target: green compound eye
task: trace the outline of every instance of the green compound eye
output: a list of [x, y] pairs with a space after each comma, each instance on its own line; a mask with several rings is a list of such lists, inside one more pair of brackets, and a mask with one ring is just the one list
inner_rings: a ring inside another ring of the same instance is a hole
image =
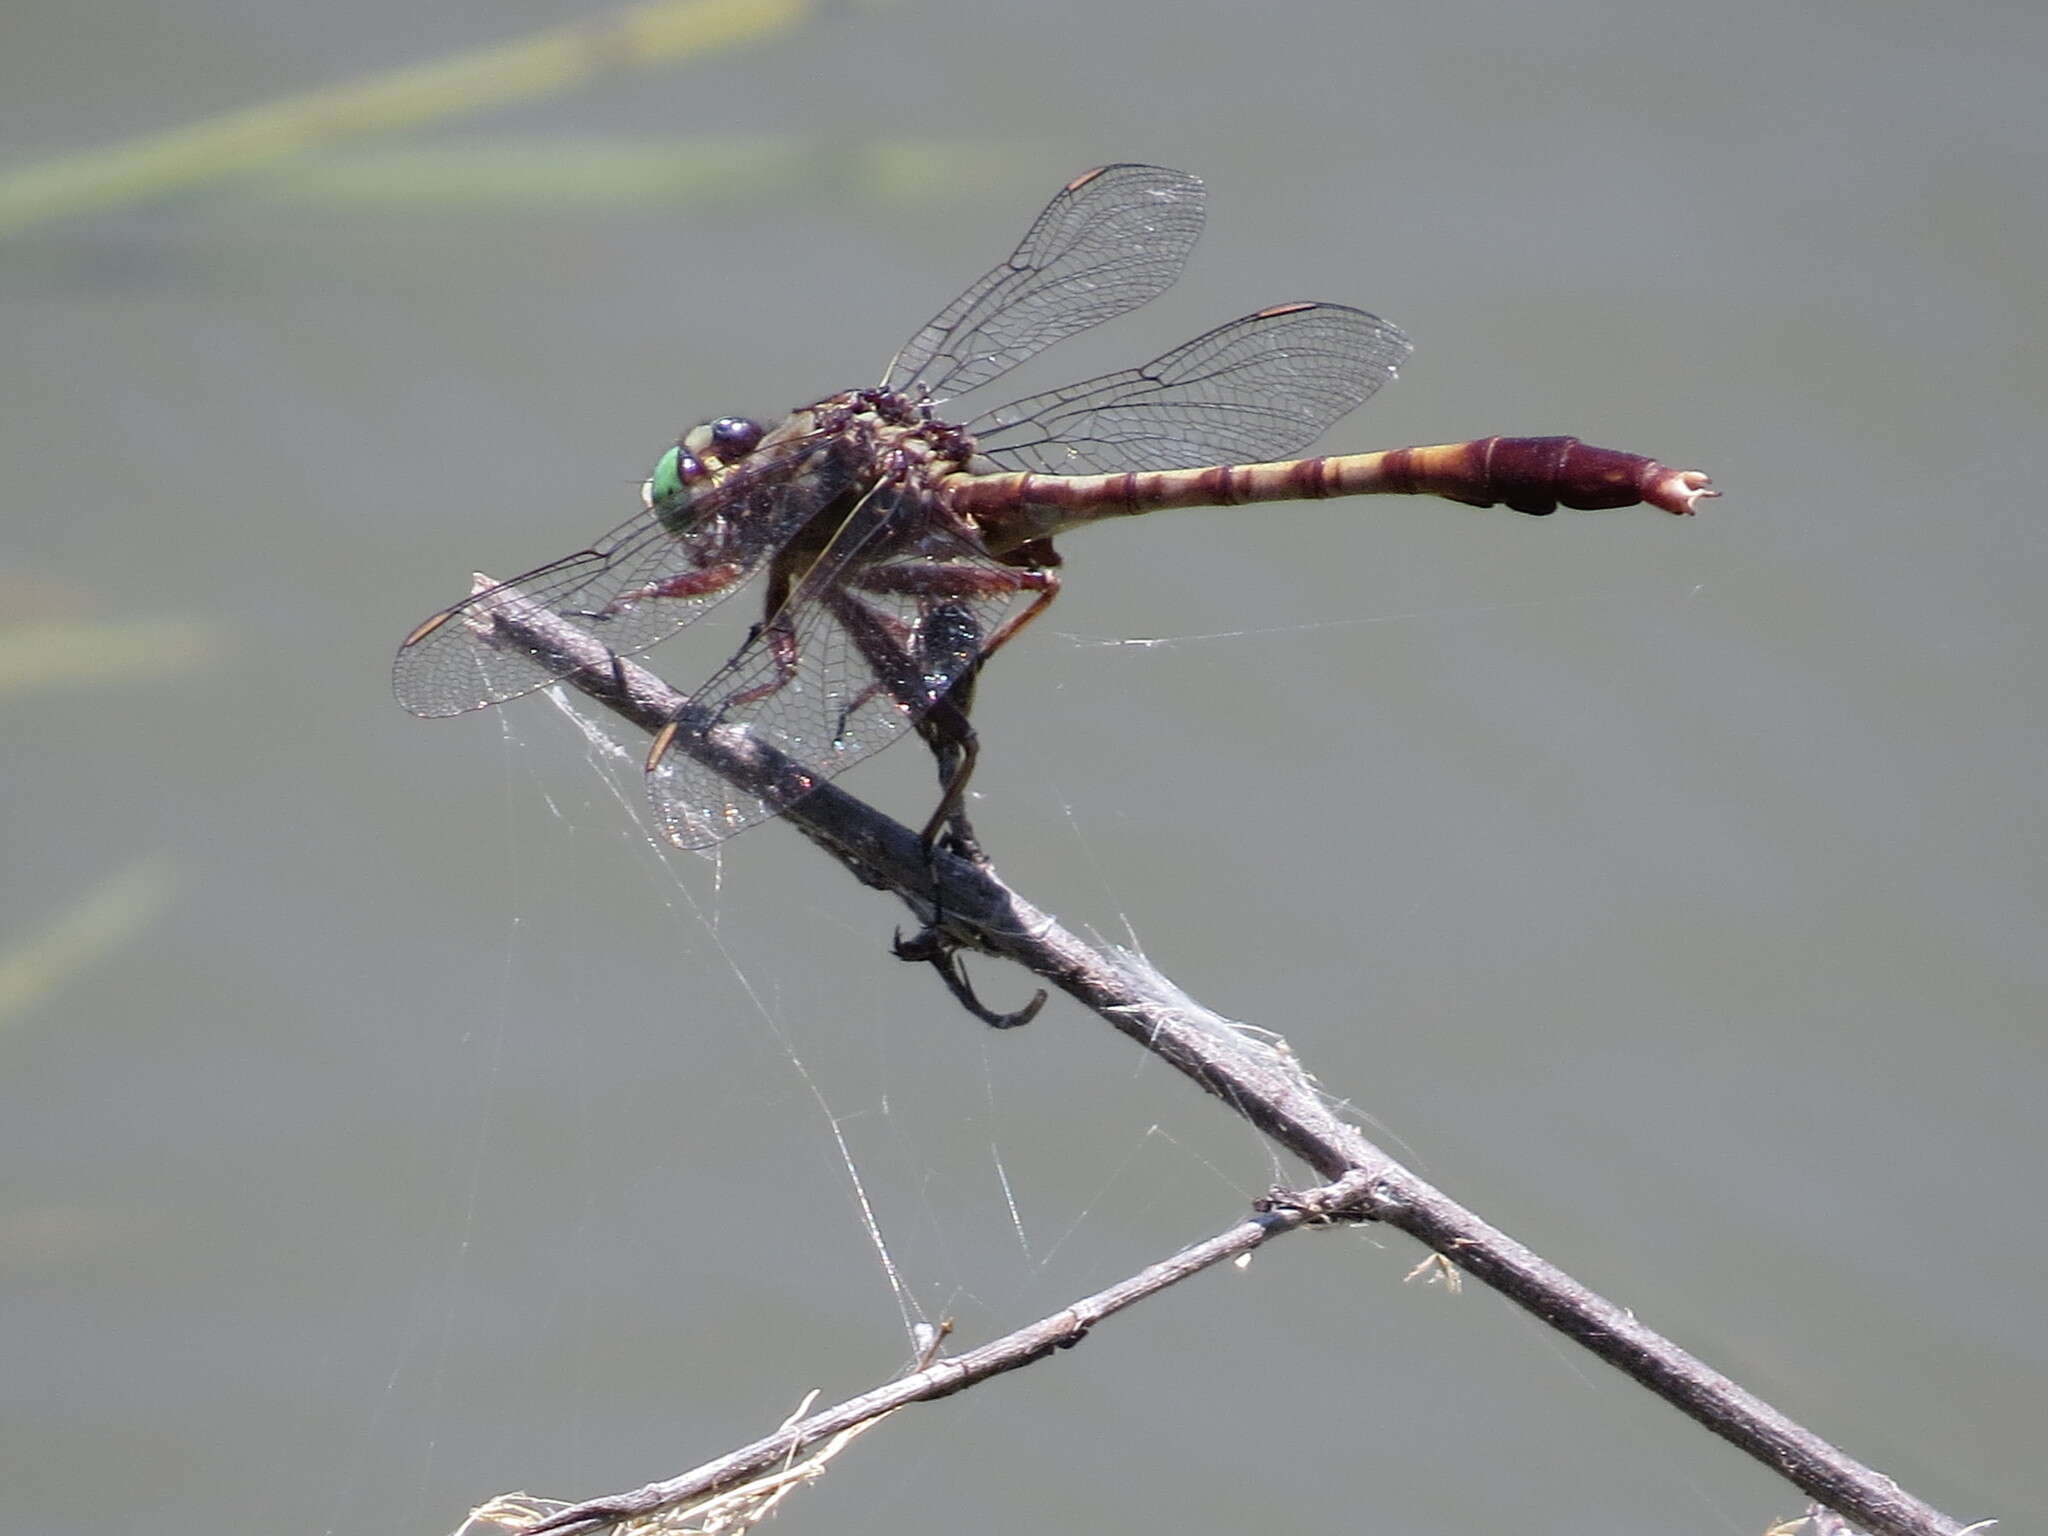
[[649, 481], [649, 495], [653, 505], [660, 505], [682, 496], [685, 490], [685, 468], [683, 464], [684, 450], [678, 446], [669, 449], [656, 464]]

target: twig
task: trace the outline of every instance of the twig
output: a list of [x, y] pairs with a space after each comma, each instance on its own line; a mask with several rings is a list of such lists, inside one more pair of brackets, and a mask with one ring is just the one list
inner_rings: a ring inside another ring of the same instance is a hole
[[[1192, 1000], [1135, 956], [1093, 948], [1010, 890], [991, 870], [942, 854], [928, 859], [915, 834], [828, 782], [811, 787], [802, 766], [733, 727], [683, 735], [691, 754], [746, 790], [787, 807], [783, 816], [870, 887], [895, 891], [925, 923], [938, 910], [948, 938], [1022, 965], [1194, 1080], [1346, 1193], [1342, 1215], [1398, 1227], [1875, 1536], [1959, 1536], [1965, 1527], [1794, 1422], [1424, 1182], [1336, 1116], [1286, 1051], [1262, 1044]], [[683, 695], [548, 610], [510, 593], [473, 621], [493, 624], [498, 643], [519, 647], [561, 672], [564, 682], [652, 734], [689, 704]], [[1058, 1328], [1104, 1297], [1135, 1299], [1148, 1271], [1039, 1325], [876, 1390], [760, 1443], [790, 1451], [787, 1434], [821, 1438], [855, 1420], [842, 1415], [878, 1402], [877, 1412], [956, 1391], [981, 1377], [962, 1370], [1024, 1340], [1039, 1340], [999, 1369], [1010, 1369], [1080, 1336]], [[645, 1489], [572, 1506], [540, 1529], [586, 1531], [673, 1499]], [[1274, 1221], [1330, 1215], [1327, 1191], [1316, 1191], [1296, 1210], [1287, 1202], [1196, 1249], [1271, 1236]], [[757, 1445], [653, 1490], [749, 1474], [727, 1468], [761, 1450]]]
[[934, 1401], [1077, 1344], [1102, 1320], [1205, 1269], [1246, 1254], [1272, 1238], [1306, 1225], [1342, 1219], [1369, 1193], [1370, 1177], [1356, 1172], [1337, 1182], [1270, 1201], [1272, 1207], [1031, 1325], [963, 1354], [942, 1358], [885, 1385], [784, 1427], [778, 1432], [673, 1479], [568, 1507], [527, 1528], [528, 1536], [561, 1533], [573, 1536], [705, 1498], [754, 1478], [849, 1429], [869, 1423], [916, 1402]]

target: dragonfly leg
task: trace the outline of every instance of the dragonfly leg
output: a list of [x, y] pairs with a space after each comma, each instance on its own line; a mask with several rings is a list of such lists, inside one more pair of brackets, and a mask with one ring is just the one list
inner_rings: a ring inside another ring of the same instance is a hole
[[920, 838], [935, 879], [931, 922], [919, 933], [906, 941], [899, 933], [893, 949], [899, 958], [930, 963], [962, 1007], [993, 1028], [1014, 1028], [1032, 1021], [1048, 997], [1041, 988], [1022, 1009], [1000, 1014], [979, 1001], [959, 959], [960, 946], [944, 934], [945, 910], [935, 862], [942, 839], [946, 853], [985, 868], [988, 862], [963, 808], [965, 791], [978, 755], [978, 737], [968, 719], [978, 663], [920, 720], [918, 728], [938, 762], [943, 794]]
[[766, 629], [767, 647], [773, 666], [770, 676], [760, 684], [737, 692], [719, 704], [720, 714], [756, 703], [775, 694], [785, 687], [796, 677], [799, 667], [799, 652], [796, 634], [786, 623], [779, 619], [770, 622]]
[[686, 598], [709, 595], [724, 590], [745, 577], [746, 567], [735, 563], [724, 562], [677, 574], [622, 594], [606, 605], [611, 613], [643, 600], [658, 598]]
[[[877, 679], [848, 708], [849, 715], [884, 693], [914, 714], [915, 729], [934, 756], [943, 793], [920, 833], [920, 844], [934, 876], [931, 917], [923, 930], [908, 939], [898, 936], [894, 951], [900, 958], [932, 964], [958, 1003], [991, 1027], [1013, 1028], [1034, 1018], [1047, 997], [1041, 989], [1022, 1009], [1006, 1013], [993, 1011], [978, 999], [958, 959], [960, 944], [946, 934], [946, 911], [937, 867], [940, 851], [981, 868], [988, 863], [963, 807], [978, 756], [978, 737], [969, 718], [981, 664], [1051, 601], [1058, 579], [1045, 569], [882, 561], [858, 573], [852, 585], [865, 593], [912, 600], [915, 612], [899, 618], [844, 592], [825, 596]], [[978, 609], [1023, 592], [1034, 600], [1014, 619], [986, 633]]]
[[[953, 679], [918, 717], [916, 729], [936, 759], [943, 797], [922, 831], [921, 840], [928, 854], [945, 831], [950, 850], [976, 863], [986, 862], [964, 812], [965, 795], [978, 755], [978, 739], [969, 719], [976, 682], [985, 662], [1049, 606], [1059, 587], [1057, 555], [1044, 540], [1029, 550], [1030, 563], [1013, 566], [975, 566], [919, 562], [879, 563], [859, 573], [856, 584], [868, 592], [917, 599], [922, 611], [915, 625], [899, 636], [891, 625], [885, 642], [874, 618], [854, 632], [873, 632], [861, 642], [879, 677], [904, 677], [899, 698], [914, 699], [933, 676]], [[982, 632], [973, 605], [1026, 592], [1033, 598], [1022, 611], [987, 634]]]
[[919, 723], [919, 731], [937, 761], [943, 796], [922, 834], [926, 849], [933, 847], [941, 827], [947, 828], [949, 848], [978, 865], [987, 862], [964, 811], [966, 790], [978, 757], [978, 737], [969, 718], [978, 679], [986, 661], [1048, 607], [1060, 588], [1058, 575], [1048, 568], [1015, 571], [1017, 590], [1035, 592], [1032, 603], [985, 642], [972, 666], [959, 677], [947, 693]]
[[606, 621], [630, 613], [642, 602], [657, 599], [687, 599], [711, 596], [728, 589], [747, 575], [745, 567], [732, 563], [722, 563], [683, 573], [619, 593], [595, 609], [559, 609], [563, 617], [589, 621]]
[[995, 1028], [1014, 1028], [1032, 1021], [1048, 997], [1041, 988], [1022, 1009], [997, 1013], [978, 998], [959, 959], [960, 945], [945, 935], [945, 905], [936, 862], [940, 851], [983, 868], [988, 862], [962, 806], [978, 753], [978, 738], [968, 717], [978, 666], [964, 675], [918, 722], [917, 729], [937, 760], [943, 797], [919, 836], [933, 879], [932, 915], [925, 928], [907, 940], [899, 933], [892, 949], [900, 959], [931, 964], [958, 1003], [975, 1017]]
[[1032, 565], [1016, 571], [1018, 590], [1036, 594], [1029, 606], [998, 630], [984, 649], [980, 659], [983, 664], [1044, 612], [1058, 594], [1061, 586], [1061, 578], [1056, 568], [1061, 562], [1049, 539], [1036, 541], [1017, 553], [1032, 560]]
[[897, 934], [893, 949], [898, 958], [931, 964], [959, 1004], [982, 1022], [999, 1029], [1019, 1027], [1029, 1023], [1042, 1009], [1048, 995], [1041, 987], [1024, 1007], [1009, 1013], [995, 1012], [982, 1003], [966, 976], [959, 958], [959, 946], [947, 940], [934, 928], [929, 927], [908, 940]]
[[919, 722], [917, 729], [935, 758], [942, 791], [941, 799], [919, 836], [928, 860], [944, 834], [947, 851], [980, 866], [987, 862], [964, 811], [965, 794], [978, 758], [978, 737], [968, 717], [974, 673], [962, 678]]

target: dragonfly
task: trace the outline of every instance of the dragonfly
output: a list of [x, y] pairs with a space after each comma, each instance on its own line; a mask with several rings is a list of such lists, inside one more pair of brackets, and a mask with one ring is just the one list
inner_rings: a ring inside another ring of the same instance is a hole
[[[560, 681], [560, 660], [518, 643], [504, 617], [515, 602], [540, 603], [626, 658], [667, 640], [741, 590], [758, 585], [761, 604], [744, 640], [655, 737], [644, 768], [660, 830], [681, 848], [707, 848], [787, 810], [804, 792], [909, 733], [923, 737], [938, 761], [942, 793], [921, 838], [979, 856], [962, 806], [978, 753], [970, 710], [981, 669], [1051, 604], [1061, 584], [1054, 537], [1090, 522], [1170, 508], [1379, 493], [1423, 494], [1533, 514], [1645, 504], [1684, 516], [1713, 492], [1707, 476], [1566, 437], [1503, 437], [1358, 454], [1289, 459], [1396, 376], [1412, 345], [1397, 327], [1356, 307], [1315, 301], [1273, 305], [1217, 327], [1147, 363], [962, 416], [953, 404], [1060, 341], [1136, 308], [1167, 289], [1182, 272], [1205, 221], [1205, 185], [1194, 175], [1148, 164], [1115, 164], [1088, 171], [1062, 187], [1006, 259], [978, 279], [899, 348], [878, 385], [832, 394], [772, 424], [726, 415], [691, 428], [657, 460], [632, 517], [585, 548], [436, 612], [404, 637], [393, 668], [397, 699], [417, 716], [446, 717], [501, 703]], [[738, 788], [692, 754], [712, 732], [738, 728], [804, 765], [792, 791]]]

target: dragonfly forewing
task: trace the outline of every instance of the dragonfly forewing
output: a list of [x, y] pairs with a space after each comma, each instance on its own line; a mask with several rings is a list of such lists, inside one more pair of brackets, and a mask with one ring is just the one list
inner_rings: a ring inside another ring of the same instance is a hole
[[885, 388], [947, 399], [986, 384], [1052, 344], [1146, 303], [1177, 280], [1202, 230], [1205, 214], [1205, 185], [1188, 173], [1143, 164], [1116, 164], [1095, 169], [1069, 183], [1042, 212], [1008, 260], [981, 277], [901, 348], [885, 377]]

